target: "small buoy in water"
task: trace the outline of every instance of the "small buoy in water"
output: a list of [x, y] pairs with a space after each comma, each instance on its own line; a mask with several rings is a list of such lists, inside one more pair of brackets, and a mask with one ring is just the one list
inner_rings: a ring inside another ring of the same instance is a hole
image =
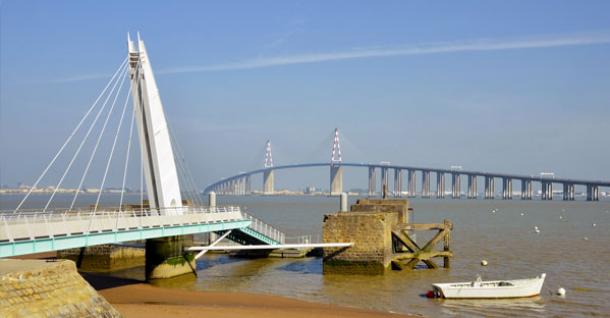
[[522, 212], [520, 215], [523, 216], [526, 214]]
[[596, 223], [593, 223], [592, 226], [595, 227], [596, 227]]
[[587, 241], [590, 239], [588, 237], [584, 237], [584, 240]]
[[537, 234], [541, 232], [540, 231], [538, 227], [539, 226], [534, 226], [534, 230]]
[[488, 264], [487, 260], [481, 260], [480, 264], [482, 265], [480, 266], [487, 266]]
[[560, 287], [557, 291], [557, 295], [562, 296], [560, 297], [564, 297], [566, 293], [566, 290], [564, 288]]
[[560, 215], [559, 218], [562, 219], [563, 219], [563, 216]]

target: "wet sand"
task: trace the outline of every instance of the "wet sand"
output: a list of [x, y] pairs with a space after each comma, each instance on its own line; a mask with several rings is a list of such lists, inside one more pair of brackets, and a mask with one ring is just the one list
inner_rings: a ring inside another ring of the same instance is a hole
[[113, 306], [127, 318], [152, 317], [224, 317], [228, 318], [259, 317], [269, 318], [282, 317], [410, 317], [402, 315], [362, 310], [301, 301], [277, 296], [256, 294], [190, 291], [156, 287], [144, 284], [136, 284], [111, 288], [100, 291], [101, 295], [107, 299]]
[[289, 318], [304, 317], [360, 317], [364, 318], [417, 317], [412, 316], [371, 311], [303, 301], [278, 296], [261, 294], [197, 291], [163, 288], [149, 285], [137, 280], [123, 279], [93, 274], [82, 273], [85, 279], [107, 300], [120, 312], [127, 318], [163, 317], [219, 317], [230, 318], [257, 317], [266, 318], [285, 317]]

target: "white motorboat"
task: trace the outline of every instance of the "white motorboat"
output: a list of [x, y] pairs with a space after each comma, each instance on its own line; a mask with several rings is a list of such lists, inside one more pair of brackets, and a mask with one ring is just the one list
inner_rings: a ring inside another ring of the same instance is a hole
[[484, 281], [479, 277], [474, 281], [470, 282], [447, 283], [439, 284], [433, 284], [433, 289], [427, 296], [451, 299], [473, 299], [475, 298], [482, 299], [515, 298], [530, 297], [540, 295], [546, 274], [544, 273], [537, 277], [526, 279], [506, 280]]

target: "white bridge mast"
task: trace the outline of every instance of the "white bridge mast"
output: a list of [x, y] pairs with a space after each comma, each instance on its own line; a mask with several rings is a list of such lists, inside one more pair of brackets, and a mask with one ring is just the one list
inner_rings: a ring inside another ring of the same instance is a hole
[[[128, 45], [131, 86], [137, 124], [147, 190], [150, 208], [182, 208], [182, 201], [180, 187], [168, 128], [162, 104], [150, 62], [143, 42], [138, 33], [137, 43], [132, 42], [128, 33]], [[180, 209], [166, 210], [166, 214], [180, 214]]]

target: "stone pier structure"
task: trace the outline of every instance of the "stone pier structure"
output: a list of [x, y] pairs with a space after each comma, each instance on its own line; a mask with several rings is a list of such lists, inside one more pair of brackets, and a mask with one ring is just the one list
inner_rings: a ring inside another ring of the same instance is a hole
[[69, 260], [50, 261], [42, 260], [27, 260], [5, 259], [0, 262], [0, 317], [71, 317], [118, 318], [122, 315], [115, 309], [86, 282], [77, 271], [75, 263]]
[[[443, 256], [445, 267], [449, 267], [449, 257], [454, 256], [449, 248], [450, 232], [452, 228], [451, 222], [447, 220], [441, 224], [415, 224], [409, 221], [412, 211], [407, 200], [395, 199], [360, 199], [356, 204], [352, 205], [349, 212], [338, 212], [325, 215], [323, 226], [323, 242], [352, 242], [353, 246], [346, 248], [324, 248], [324, 273], [357, 274], [382, 274], [391, 269], [414, 269], [419, 262], [423, 262], [428, 268], [438, 268], [431, 258]], [[429, 242], [418, 244], [410, 237], [410, 233], [415, 230], [440, 230]], [[444, 246], [442, 251], [433, 250], [438, 242], [443, 242]]]

